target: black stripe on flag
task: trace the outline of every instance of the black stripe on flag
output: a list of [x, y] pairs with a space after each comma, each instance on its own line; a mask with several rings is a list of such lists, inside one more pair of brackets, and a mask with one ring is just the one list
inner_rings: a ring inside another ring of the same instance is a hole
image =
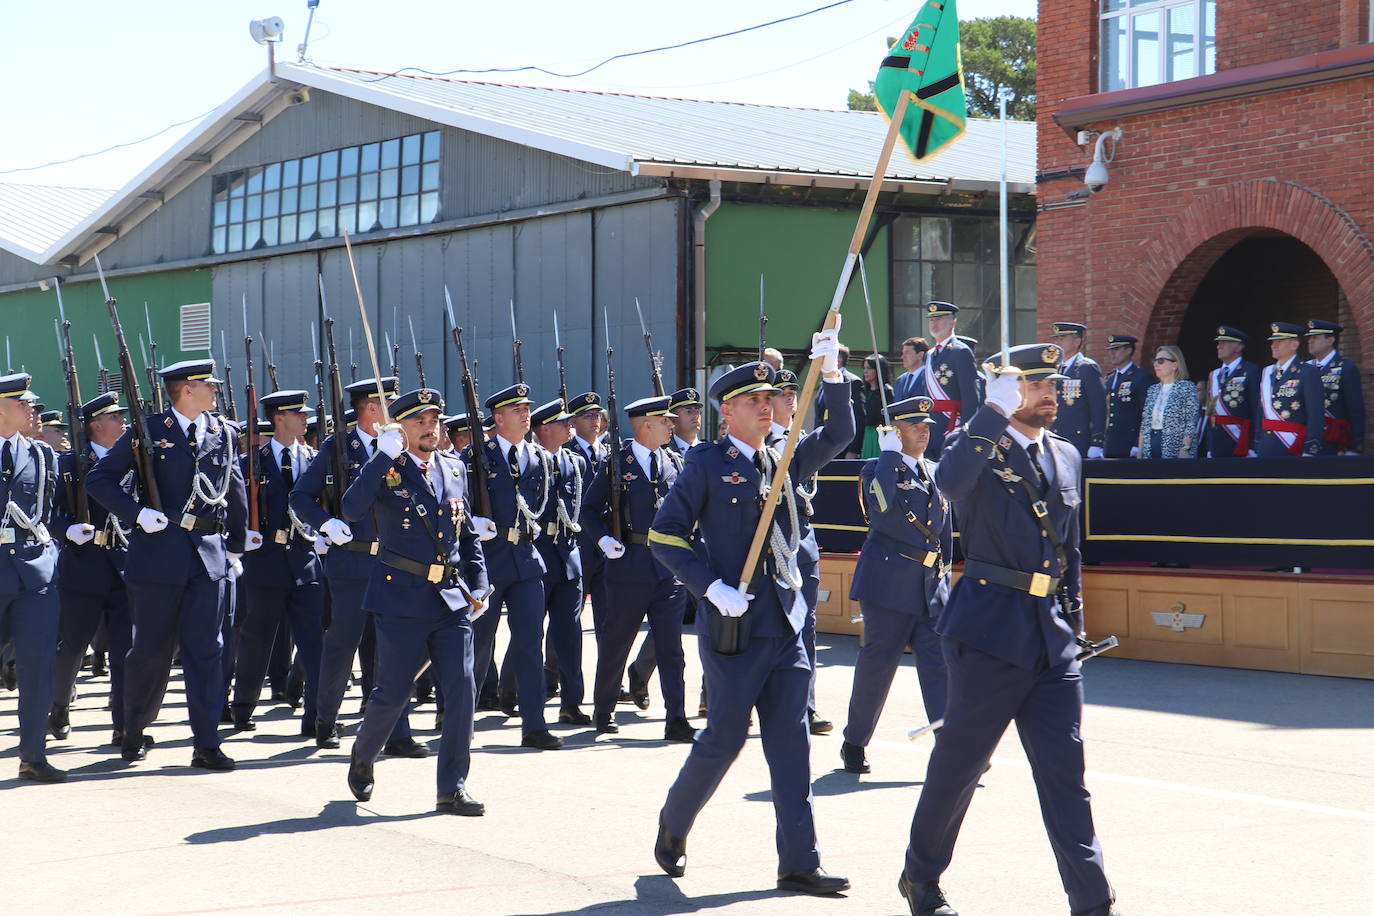
[[920, 88], [917, 92], [917, 97], [921, 99], [927, 99], [937, 95], [959, 84], [959, 74], [956, 70], [956, 72], [940, 80]]

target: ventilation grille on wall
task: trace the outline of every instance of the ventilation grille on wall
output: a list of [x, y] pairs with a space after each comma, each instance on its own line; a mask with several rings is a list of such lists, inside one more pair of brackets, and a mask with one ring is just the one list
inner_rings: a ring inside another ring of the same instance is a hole
[[180, 348], [183, 352], [190, 351], [207, 351], [211, 349], [211, 338], [210, 303], [201, 303], [180, 306]]

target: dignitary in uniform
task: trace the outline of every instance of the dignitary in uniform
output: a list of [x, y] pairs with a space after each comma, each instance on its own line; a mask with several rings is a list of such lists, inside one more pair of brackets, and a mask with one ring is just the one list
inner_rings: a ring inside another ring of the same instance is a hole
[[307, 391], [285, 390], [264, 395], [259, 401], [273, 428], [273, 437], [259, 448], [257, 467], [263, 546], [243, 559], [244, 574], [237, 582], [243, 609], [238, 622], [237, 672], [232, 712], [235, 730], [255, 731], [252, 715], [259, 700], [275, 643], [294, 643], [304, 672], [303, 714], [299, 733], [306, 738], [317, 738], [317, 701], [323, 637], [324, 577], [316, 547], [317, 533], [290, 508], [290, 493], [317, 453], [301, 443], [308, 415]]
[[261, 547], [261, 534], [246, 529], [246, 496], [230, 429], [213, 415], [219, 385], [213, 360], [179, 362], [160, 371], [171, 406], [146, 418], [148, 438], [152, 441], [151, 468], [162, 506], [143, 505], [150, 499], [142, 481], [138, 500], [125, 490], [124, 480], [135, 467], [135, 430], [128, 430], [88, 474], [88, 492], [132, 531], [124, 572], [134, 624], [133, 642], [126, 661], [123, 758], [130, 762], [145, 759], [149, 743], [143, 731], [157, 718], [167, 686], [174, 649], [179, 645], [194, 746], [191, 766], [213, 770], [233, 770], [234, 762], [222, 752], [217, 728], [224, 697], [222, 626], [227, 609], [230, 565], [237, 565], [241, 554]]
[[[649, 533], [656, 512], [678, 477], [678, 464], [664, 447], [672, 435], [670, 396], [640, 399], [626, 406], [634, 437], [619, 445], [619, 476], [613, 479], [613, 461], [606, 459], [590, 481], [582, 511], [582, 523], [606, 558], [604, 573], [608, 611], [597, 634], [597, 661], [593, 695], [593, 718], [597, 733], [615, 733], [619, 730], [613, 715], [620, 691], [621, 677], [639, 627], [647, 617], [652, 635], [666, 715], [665, 740], [691, 742], [694, 732], [685, 715], [684, 657], [681, 639], [687, 596], [681, 582], [650, 552]], [[612, 488], [618, 488], [620, 519], [613, 519]]]
[[1244, 348], [1249, 339], [1246, 333], [1232, 326], [1218, 326], [1214, 340], [1220, 366], [1208, 375], [1202, 446], [1198, 456], [1212, 458], [1253, 456], [1258, 427], [1254, 417], [1260, 403], [1260, 366], [1243, 358]]
[[1103, 458], [1107, 410], [1101, 370], [1097, 363], [1081, 351], [1087, 326], [1075, 322], [1059, 321], [1052, 324], [1052, 336], [1065, 355], [1058, 372], [1064, 377], [1060, 390], [1059, 414], [1052, 431], [1069, 440], [1084, 458]]
[[[342, 495], [376, 451], [376, 440], [384, 414], [382, 399], [395, 400], [399, 388], [397, 377], [369, 378], [349, 384], [344, 390], [351, 403], [342, 428], [326, 438], [318, 456], [299, 477], [290, 495], [290, 505], [297, 518], [325, 538], [330, 547], [324, 558], [324, 569], [331, 595], [331, 622], [323, 636], [316, 703], [315, 737], [318, 748], [340, 747], [339, 708], [353, 670], [355, 656], [359, 654], [365, 705], [375, 683], [375, 641], [365, 637], [372, 628], [371, 613], [364, 607], [364, 595], [377, 565], [377, 533], [371, 514], [365, 514], [350, 524], [342, 518]], [[402, 710], [382, 751], [389, 756], [425, 757], [429, 749], [412, 738], [408, 712]], [[340, 466], [347, 480], [337, 480]]]
[[1297, 356], [1303, 329], [1300, 325], [1287, 322], [1275, 322], [1270, 325], [1269, 343], [1274, 362], [1261, 372], [1260, 396], [1255, 417], [1260, 428], [1254, 449], [1259, 457], [1308, 456], [1321, 454], [1324, 441], [1325, 392], [1321, 370]]
[[[691, 450], [649, 533], [654, 555], [704, 601], [698, 643], [710, 698], [706, 728], [699, 733], [660, 813], [655, 859], [667, 874], [680, 877], [686, 870], [686, 841], [694, 822], [744, 745], [751, 711], [757, 707], [777, 824], [778, 888], [806, 893], [831, 894], [848, 888], [847, 878], [827, 875], [820, 867], [812, 801], [806, 708], [811, 669], [802, 637], [807, 612], [797, 558], [800, 542], [794, 483], [812, 476], [848, 443], [834, 440], [837, 427], [823, 427], [799, 441], [769, 532], [769, 545], [750, 580], [741, 584], [743, 563], [760, 519], [763, 494], [781, 457], [766, 444], [772, 418], [775, 372], [764, 363], [749, 363], [718, 376], [710, 390], [727, 425], [727, 435]], [[836, 329], [815, 335], [811, 357], [824, 359], [823, 395], [833, 415], [848, 409], [849, 386], [839, 368]], [[701, 547], [690, 540], [699, 527]]]
[[860, 601], [865, 635], [855, 668], [841, 758], [847, 772], [864, 773], [871, 771], [865, 752], [881, 714], [897, 668], [906, 649], [912, 650], [928, 722], [934, 723], [945, 715], [946, 669], [935, 622], [949, 595], [952, 554], [952, 524], [948, 503], [935, 482], [935, 465], [923, 456], [930, 436], [932, 401], [920, 396], [896, 402], [887, 409], [891, 428], [880, 432], [881, 455], [865, 462], [860, 477], [860, 493], [870, 529], [854, 571], [850, 599]]
[[369, 515], [374, 519], [379, 548], [362, 604], [374, 615], [378, 648], [377, 682], [352, 749], [347, 783], [358, 801], [369, 801], [374, 788], [374, 765], [407, 706], [418, 675], [430, 662], [447, 704], [437, 763], [437, 811], [465, 816], [482, 816], [486, 808], [466, 791], [475, 708], [472, 619], [484, 613], [487, 582], [482, 555], [467, 507], [467, 496], [462, 464], [437, 452], [439, 417], [444, 405], [440, 392], [423, 388], [401, 395], [391, 406], [398, 425], [385, 428], [375, 440], [376, 449], [343, 495], [343, 518], [355, 524]]
[[1151, 372], [1134, 362], [1138, 339], [1132, 335], [1108, 334], [1105, 361], [1111, 370], [1104, 381], [1106, 392], [1106, 426], [1104, 452], [1106, 458], [1138, 457], [1138, 444], [1145, 394], [1153, 381]]
[[59, 596], [52, 583], [58, 561], [58, 545], [49, 533], [58, 476], [58, 456], [46, 442], [25, 435], [32, 427], [33, 403], [27, 399], [31, 378], [26, 372], [0, 377], [0, 645], [12, 640], [19, 690], [19, 778], [42, 782], [62, 782], [67, 773], [49, 764], [46, 755], [47, 722], [54, 695], [55, 662], [59, 627]]
[[[88, 500], [89, 521], [79, 522], [70, 495], [85, 482], [77, 480], [77, 456], [70, 452], [59, 457], [59, 471], [63, 485], [57, 487], [55, 529], [63, 531], [68, 542], [61, 550], [57, 566], [57, 584], [61, 607], [60, 646], [57, 658], [54, 700], [49, 722], [53, 737], [66, 738], [70, 732], [69, 702], [86, 649], [103, 623], [108, 638], [110, 678], [109, 706], [113, 721], [112, 745], [122, 746], [124, 727], [124, 687], [125, 657], [132, 642], [132, 625], [123, 575], [129, 533], [99, 502]], [[125, 431], [124, 409], [120, 406], [117, 392], [106, 392], [82, 405], [81, 412], [86, 428], [88, 447], [86, 458], [88, 468], [105, 456]], [[134, 496], [135, 474], [130, 472], [122, 483], [125, 491]]]
[[931, 460], [939, 460], [945, 438], [959, 428], [977, 405], [981, 394], [980, 382], [972, 349], [955, 335], [959, 307], [951, 303], [934, 301], [926, 305], [927, 325], [933, 341], [927, 354], [924, 370], [915, 386], [907, 390], [911, 395], [923, 394], [932, 398], [933, 404], [931, 439], [927, 454]]
[[1359, 370], [1353, 360], [1340, 354], [1337, 349], [1342, 326], [1332, 321], [1313, 319], [1308, 322], [1305, 338], [1311, 362], [1321, 373], [1324, 390], [1325, 410], [1324, 432], [1321, 454], [1356, 455], [1362, 453], [1365, 429], [1364, 401]]
[[1079, 734], [1083, 702], [1078, 639], [1082, 614], [1078, 518], [1082, 458], [1069, 441], [1047, 430], [1055, 423], [1062, 351], [1054, 343], [1013, 347], [1008, 355], [1014, 370], [988, 378], [985, 403], [947, 450], [936, 471], [936, 484], [953, 503], [966, 559], [964, 571], [938, 621], [948, 673], [948, 693], [943, 728], [938, 732], [913, 821], [899, 888], [914, 915], [954, 916], [937, 882], [950, 863], [960, 827], [977, 784], [1009, 723], [1015, 722], [1038, 789], [1042, 815], [1074, 916], [1108, 916], [1115, 913], [1084, 782], [1083, 746]]

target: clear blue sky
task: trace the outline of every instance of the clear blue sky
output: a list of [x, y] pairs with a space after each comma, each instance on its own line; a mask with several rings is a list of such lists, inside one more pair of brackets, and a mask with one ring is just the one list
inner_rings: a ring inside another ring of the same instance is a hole
[[[279, 15], [286, 21], [286, 35], [278, 50], [280, 59], [294, 60], [307, 20], [306, 0], [170, 0], [31, 2], [6, 3], [0, 41], [0, 138], [0, 171], [58, 160], [140, 138], [216, 107], [266, 65], [265, 51], [248, 37], [248, 23], [254, 16]], [[479, 2], [472, 0], [320, 0], [307, 56], [318, 63], [391, 71], [409, 65], [433, 70], [538, 65], [566, 73], [618, 53], [672, 44], [795, 14], [824, 4], [828, 0], [694, 0], [690, 3], [618, 0]], [[849, 88], [866, 88], [883, 52], [883, 40], [907, 25], [921, 0], [855, 0], [847, 4], [789, 23], [688, 48], [618, 61], [579, 79], [561, 80], [534, 73], [465, 77], [505, 82], [842, 109]], [[190, 124], [136, 146], [67, 165], [0, 175], [0, 182], [116, 188], [125, 183], [190, 128]], [[960, 18], [1035, 14], [1036, 0], [957, 0]]]

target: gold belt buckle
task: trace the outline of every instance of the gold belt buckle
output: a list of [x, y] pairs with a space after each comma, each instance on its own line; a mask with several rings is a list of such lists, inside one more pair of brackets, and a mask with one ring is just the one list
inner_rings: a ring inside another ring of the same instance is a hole
[[1031, 576], [1031, 583], [1028, 589], [1029, 594], [1036, 597], [1047, 597], [1049, 593], [1051, 581], [1051, 577], [1042, 573], [1033, 573]]
[[7, 528], [0, 528], [0, 544], [10, 544], [15, 543], [16, 537], [16, 532], [14, 528], [5, 527]]
[[374, 540], [369, 547], [369, 554], [375, 556], [378, 552], [379, 542]]
[[275, 534], [273, 539], [275, 544], [280, 545], [286, 545], [289, 540], [289, 534], [284, 530], [278, 530]]
[[427, 579], [430, 583], [439, 584], [444, 580], [446, 567], [442, 564], [430, 564], [427, 575]]
[[560, 523], [555, 521], [547, 524], [546, 529], [546, 534], [549, 536], [555, 536], [558, 532]]
[[518, 528], [519, 527], [513, 526], [507, 530], [506, 540], [512, 544], [518, 544], [520, 540], [520, 536]]
[[188, 531], [194, 530], [197, 522], [197, 516], [190, 513], [185, 513], [180, 520], [179, 526]]
[[109, 536], [107, 531], [102, 530], [95, 533], [93, 540], [94, 544], [101, 547], [106, 546], [109, 541]]
[[934, 567], [938, 558], [938, 554], [934, 551], [928, 551], [925, 555], [923, 562], [923, 565], [928, 568]]

